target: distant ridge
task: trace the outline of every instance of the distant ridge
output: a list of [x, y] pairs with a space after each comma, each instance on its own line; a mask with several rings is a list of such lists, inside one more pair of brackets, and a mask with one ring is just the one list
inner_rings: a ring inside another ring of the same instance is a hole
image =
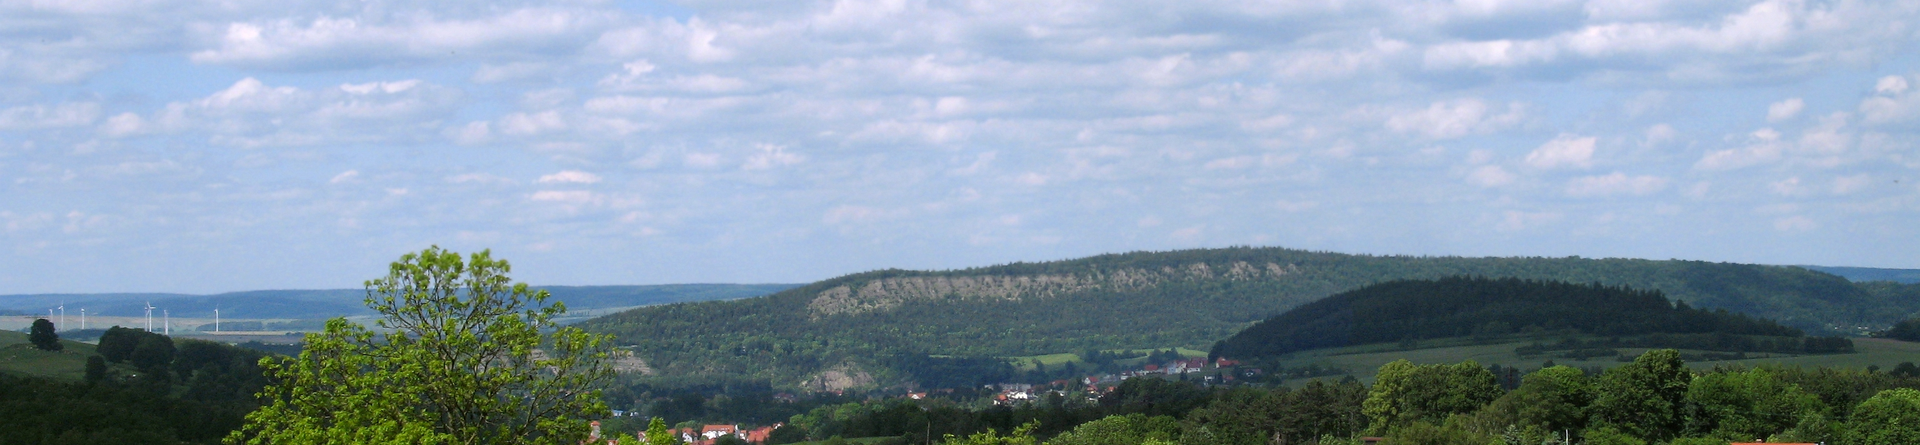
[[[11, 310], [27, 314], [44, 313], [48, 309], [64, 303], [70, 316], [77, 316], [79, 309], [86, 308], [90, 315], [130, 317], [143, 315], [146, 303], [167, 309], [175, 318], [211, 318], [216, 307], [220, 309], [223, 317], [234, 319], [311, 319], [373, 314], [364, 304], [365, 291], [360, 289], [330, 289], [326, 290], [262, 290], [203, 295], [160, 293], [44, 294], [0, 295], [0, 310]], [[794, 284], [670, 284], [662, 285], [573, 286], [535, 286], [549, 291], [554, 299], [565, 303], [570, 311], [629, 307], [670, 303], [735, 299], [769, 294], [798, 286]]]
[[1230, 248], [1108, 254], [1070, 260], [1009, 264], [945, 271], [882, 270], [835, 277], [759, 298], [639, 308], [581, 322], [586, 330], [610, 334], [648, 363], [658, 381], [699, 384], [717, 379], [751, 379], [784, 387], [828, 390], [860, 385], [928, 379], [918, 357], [954, 358], [1017, 357], [1101, 350], [1185, 347], [1202, 349], [1270, 316], [1337, 293], [1384, 281], [1475, 276], [1604, 285], [1656, 292], [1698, 308], [1720, 309], [1774, 321], [1814, 336], [1862, 335], [1920, 311], [1920, 285], [1881, 282], [1856, 284], [1838, 276], [1801, 267], [1671, 260], [1516, 257], [1441, 257], [1360, 255], [1266, 247]]
[[1906, 284], [1920, 283], [1920, 270], [1914, 269], [1898, 269], [1854, 267], [1812, 266], [1800, 266], [1808, 269], [1840, 276], [1854, 282], [1879, 281], [1889, 281]]

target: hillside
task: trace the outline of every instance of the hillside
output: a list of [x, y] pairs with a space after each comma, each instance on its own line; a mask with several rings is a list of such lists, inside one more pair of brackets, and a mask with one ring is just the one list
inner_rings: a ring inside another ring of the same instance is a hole
[[[87, 308], [90, 315], [101, 316], [137, 317], [144, 313], [144, 305], [149, 303], [168, 310], [174, 317], [211, 319], [216, 306], [226, 319], [313, 319], [372, 314], [363, 302], [365, 291], [360, 289], [333, 289], [329, 290], [262, 290], [203, 295], [135, 293], [117, 294], [44, 294], [0, 295], [0, 307], [30, 314], [44, 314], [47, 308], [65, 304], [69, 315], [77, 317], [79, 308]], [[575, 311], [697, 301], [725, 300], [765, 295], [795, 287], [791, 284], [674, 284], [669, 285], [597, 286], [540, 286]]]
[[1104, 349], [1135, 349], [1209, 345], [1257, 321], [1335, 293], [1382, 281], [1468, 275], [1589, 283], [1652, 290], [1701, 308], [1722, 309], [1776, 321], [1820, 336], [1885, 326], [1920, 309], [1920, 301], [1894, 298], [1891, 292], [1870, 292], [1843, 278], [1798, 267], [1630, 259], [1411, 257], [1357, 255], [1272, 248], [1229, 248], [1117, 254], [1043, 263], [1022, 263], [949, 271], [884, 270], [837, 277], [760, 298], [642, 308], [582, 322], [588, 330], [612, 334], [650, 364], [654, 381], [690, 383], [724, 379], [764, 380], [782, 387], [827, 388], [914, 380], [913, 363], [925, 363], [924, 355], [970, 357], [1025, 356]]
[[1910, 269], [1900, 269], [1848, 267], [1810, 266], [1800, 266], [1813, 270], [1843, 277], [1855, 282], [1884, 281], [1906, 284], [1913, 284], [1920, 283], [1920, 270]]
[[1366, 286], [1315, 301], [1260, 322], [1214, 345], [1209, 355], [1241, 359], [1264, 358], [1308, 350], [1410, 340], [1555, 331], [1614, 337], [1654, 334], [1712, 334], [1799, 337], [1802, 331], [1733, 313], [1708, 311], [1670, 302], [1657, 291], [1639, 291], [1625, 288], [1531, 280], [1449, 277], [1436, 280], [1398, 280]]

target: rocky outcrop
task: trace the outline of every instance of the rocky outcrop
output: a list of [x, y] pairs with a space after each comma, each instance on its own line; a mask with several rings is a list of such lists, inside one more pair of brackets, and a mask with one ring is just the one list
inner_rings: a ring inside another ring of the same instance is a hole
[[799, 386], [804, 390], [821, 392], [838, 391], [874, 385], [875, 379], [868, 373], [851, 364], [841, 364], [813, 376], [801, 382]]
[[995, 275], [952, 275], [884, 278], [851, 285], [841, 285], [819, 292], [807, 307], [813, 318], [837, 314], [855, 314], [892, 309], [910, 301], [946, 299], [998, 301], [1016, 301], [1027, 298], [1042, 298], [1095, 290], [1110, 291], [1138, 290], [1177, 280], [1215, 280], [1244, 281], [1277, 279], [1299, 272], [1298, 266], [1272, 263], [1256, 265], [1245, 262], [1235, 262], [1216, 267], [1205, 263], [1194, 263], [1181, 267], [1165, 267], [1158, 269], [1128, 268], [1079, 274]]

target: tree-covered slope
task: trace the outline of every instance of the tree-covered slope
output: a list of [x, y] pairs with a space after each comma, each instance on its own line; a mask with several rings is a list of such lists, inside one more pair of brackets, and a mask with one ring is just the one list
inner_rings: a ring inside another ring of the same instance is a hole
[[1398, 280], [1371, 285], [1312, 302], [1256, 324], [1214, 345], [1210, 354], [1217, 357], [1248, 358], [1274, 356], [1298, 351], [1364, 344], [1466, 336], [1485, 333], [1504, 334], [1517, 330], [1553, 331], [1572, 330], [1593, 335], [1614, 336], [1654, 334], [1720, 334], [1798, 337], [1803, 332], [1774, 323], [1724, 311], [1710, 311], [1670, 302], [1661, 293], [1608, 286], [1510, 278], [1450, 277], [1433, 280]]
[[646, 307], [582, 323], [587, 330], [613, 334], [662, 378], [717, 375], [770, 381], [781, 386], [830, 382], [884, 382], [911, 374], [887, 364], [902, 354], [966, 356], [1017, 356], [1102, 349], [1209, 345], [1257, 321], [1332, 294], [1383, 281], [1468, 275], [1591, 283], [1657, 291], [1697, 307], [1718, 308], [1769, 319], [1822, 336], [1861, 325], [1884, 327], [1920, 309], [1920, 302], [1891, 300], [1868, 292], [1842, 278], [1797, 267], [1626, 259], [1367, 256], [1273, 248], [1229, 248], [1100, 255], [1076, 260], [1013, 264], [949, 271], [886, 270], [842, 276], [759, 298]]

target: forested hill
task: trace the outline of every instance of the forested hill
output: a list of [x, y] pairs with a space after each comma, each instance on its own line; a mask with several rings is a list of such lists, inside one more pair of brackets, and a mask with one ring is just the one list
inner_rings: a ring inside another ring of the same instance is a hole
[[1355, 345], [1488, 334], [1502, 335], [1517, 331], [1572, 331], [1603, 336], [1629, 336], [1661, 333], [1676, 334], [1719, 334], [1799, 337], [1803, 332], [1771, 322], [1724, 311], [1709, 311], [1671, 302], [1658, 292], [1588, 284], [1525, 280], [1513, 278], [1450, 277], [1436, 280], [1399, 280], [1366, 286], [1307, 304], [1261, 322], [1215, 345], [1209, 354], [1216, 357], [1247, 358], [1275, 356], [1298, 351]]
[[908, 376], [897, 365], [903, 355], [1014, 356], [1106, 349], [1209, 345], [1257, 321], [1332, 294], [1383, 281], [1469, 275], [1590, 283], [1658, 291], [1698, 307], [1718, 308], [1769, 319], [1819, 335], [1830, 335], [1836, 329], [1882, 328], [1920, 309], [1920, 300], [1893, 298], [1909, 290], [1897, 287], [1871, 293], [1842, 278], [1797, 267], [1627, 259], [1368, 256], [1271, 248], [1229, 248], [1101, 255], [1082, 259], [944, 271], [883, 270], [834, 278], [760, 298], [643, 308], [583, 322], [587, 330], [615, 334], [620, 344], [630, 345], [661, 379], [711, 374], [766, 380], [781, 386], [809, 383], [885, 381]]

